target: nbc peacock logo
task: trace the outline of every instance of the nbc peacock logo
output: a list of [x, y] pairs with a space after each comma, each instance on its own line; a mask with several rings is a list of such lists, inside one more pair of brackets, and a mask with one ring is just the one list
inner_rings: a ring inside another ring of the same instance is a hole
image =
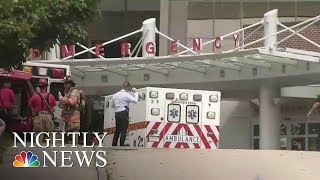
[[15, 156], [15, 161], [13, 162], [13, 166], [16, 167], [38, 167], [40, 166], [40, 162], [38, 160], [38, 156], [36, 155], [32, 155], [34, 154], [30, 151], [27, 152], [23, 151], [21, 153]]

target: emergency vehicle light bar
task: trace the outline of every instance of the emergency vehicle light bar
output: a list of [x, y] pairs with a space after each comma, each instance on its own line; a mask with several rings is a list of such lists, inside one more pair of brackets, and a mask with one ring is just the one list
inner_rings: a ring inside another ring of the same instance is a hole
[[48, 67], [29, 66], [23, 66], [23, 69], [21, 69], [25, 72], [30, 73], [36, 76], [47, 76], [51, 78], [58, 79], [64, 79], [64, 78], [66, 74], [66, 70], [62, 68]]
[[32, 68], [33, 67], [25, 66], [23, 67], [23, 71], [28, 73], [32, 73]]
[[38, 69], [38, 75], [43, 76], [47, 76], [48, 74], [48, 68], [44, 68], [40, 67]]

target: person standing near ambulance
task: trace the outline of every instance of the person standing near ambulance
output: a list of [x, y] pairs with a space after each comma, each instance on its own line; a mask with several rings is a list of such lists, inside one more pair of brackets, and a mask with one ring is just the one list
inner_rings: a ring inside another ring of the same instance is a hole
[[62, 109], [63, 107], [62, 113], [62, 117], [65, 123], [65, 131], [68, 132], [79, 132], [80, 130], [80, 92], [75, 86], [76, 84], [72, 78], [68, 76], [68, 77], [65, 78], [64, 82], [65, 92], [64, 90], [65, 96], [63, 97], [59, 91], [59, 100], [63, 102]]
[[[137, 103], [139, 98], [138, 92], [137, 92], [136, 88], [132, 88], [129, 82], [125, 81], [121, 90], [115, 94], [113, 95], [112, 102], [112, 106], [115, 110], [116, 128], [116, 130], [113, 139], [112, 146], [117, 146], [119, 137], [120, 135], [120, 146], [129, 146], [124, 144], [126, 139], [126, 135], [129, 123], [129, 104], [132, 103]], [[131, 91], [135, 92], [134, 97], [128, 93]]]
[[[56, 101], [53, 95], [49, 93], [47, 93], [47, 89], [48, 83], [46, 79], [39, 79], [37, 86], [39, 87], [40, 91], [41, 92], [35, 92], [35, 93], [30, 99], [28, 104], [31, 109], [34, 116], [33, 125], [33, 131], [38, 133], [41, 132], [52, 132], [54, 129], [53, 116], [54, 108], [56, 105]], [[44, 140], [41, 136], [40, 143]]]
[[6, 126], [5, 120], [6, 121], [8, 121], [9, 117], [10, 119], [8, 112], [13, 106], [15, 102], [15, 97], [14, 92], [11, 88], [11, 83], [9, 80], [5, 79], [5, 80], [2, 87], [0, 91], [0, 136], [2, 135], [5, 130]]

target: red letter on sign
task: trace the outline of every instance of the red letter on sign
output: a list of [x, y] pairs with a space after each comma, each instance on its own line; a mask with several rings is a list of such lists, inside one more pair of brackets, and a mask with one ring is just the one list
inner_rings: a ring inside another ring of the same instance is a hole
[[70, 56], [74, 57], [75, 53], [75, 45], [69, 45], [68, 47], [65, 45], [64, 44], [61, 48], [61, 52], [62, 58]]
[[33, 56], [31, 56], [33, 60], [41, 58], [40, 57], [40, 51], [36, 49], [31, 49], [31, 55]]
[[131, 54], [130, 47], [131, 49], [131, 44], [129, 43], [121, 43], [121, 53], [122, 57], [123, 57], [127, 56]]
[[95, 48], [95, 52], [96, 56], [104, 56], [104, 52], [103, 54], [104, 51], [104, 48], [103, 48], [102, 44], [96, 44]]
[[171, 41], [171, 53], [174, 54], [178, 52], [178, 41]]
[[219, 49], [220, 47], [221, 49], [221, 38], [220, 37], [216, 37], [215, 42], [215, 48]]
[[239, 41], [239, 35], [235, 34], [233, 35], [235, 47], [237, 47], [239, 44], [238, 39]]
[[148, 54], [155, 54], [156, 52], [155, 44], [153, 42], [149, 42], [145, 45], [147, 46], [145, 48], [147, 49], [145, 49]]
[[197, 39], [193, 39], [193, 50], [196, 52], [200, 53], [202, 50], [202, 39], [200, 38], [195, 38]]

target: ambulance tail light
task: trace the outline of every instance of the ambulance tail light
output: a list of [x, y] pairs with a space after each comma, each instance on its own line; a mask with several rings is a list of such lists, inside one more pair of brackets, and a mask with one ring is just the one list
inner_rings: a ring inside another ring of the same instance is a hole
[[215, 112], [210, 111], [208, 112], [207, 113], [207, 119], [215, 119], [216, 114], [215, 113]]
[[58, 79], [63, 79], [64, 77], [64, 70], [62, 69], [56, 69], [56, 68], [52, 70], [53, 74], [53, 78]]
[[218, 95], [211, 95], [209, 99], [211, 103], [212, 102], [218, 102]]
[[159, 142], [160, 141], [160, 137], [158, 136], [149, 136], [148, 140], [150, 141], [148, 142]]
[[151, 99], [152, 98], [158, 98], [158, 92], [156, 91], [151, 91], [149, 95]]
[[32, 73], [32, 68], [33, 67], [25, 66], [23, 67], [23, 71], [28, 73]]
[[152, 108], [151, 110], [151, 114], [154, 115], [159, 115], [160, 113], [160, 109], [158, 108]]
[[151, 142], [159, 142], [160, 140], [160, 138], [158, 134], [158, 129], [151, 129], [150, 131], [150, 135], [148, 139], [150, 143]]
[[44, 68], [40, 67], [38, 69], [38, 75], [42, 76], [46, 76], [48, 73], [48, 68]]

